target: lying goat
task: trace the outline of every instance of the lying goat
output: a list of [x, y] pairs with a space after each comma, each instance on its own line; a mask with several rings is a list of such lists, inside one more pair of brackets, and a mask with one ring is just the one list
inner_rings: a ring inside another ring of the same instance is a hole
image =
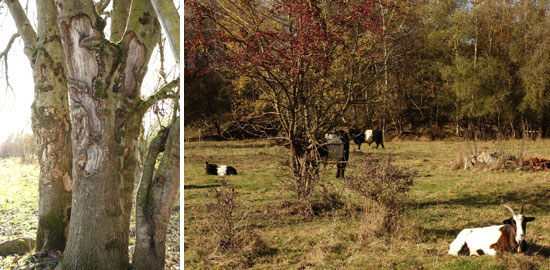
[[450, 245], [450, 249], [448, 254], [457, 256], [460, 255], [470, 255], [474, 256], [487, 254], [493, 256], [498, 252], [522, 252], [525, 238], [526, 223], [534, 220], [534, 217], [524, 217], [523, 212], [524, 204], [522, 204], [520, 214], [516, 215], [513, 209], [507, 205], [503, 205], [511, 212], [512, 217], [503, 221], [504, 225], [498, 225], [479, 228], [465, 229], [460, 232], [455, 240]]
[[222, 175], [220, 176], [227, 175], [237, 175], [237, 173], [236, 169], [230, 166], [225, 165], [219, 166], [215, 164], [209, 164], [208, 162], [204, 162], [206, 163], [206, 167], [205, 171], [207, 175]]

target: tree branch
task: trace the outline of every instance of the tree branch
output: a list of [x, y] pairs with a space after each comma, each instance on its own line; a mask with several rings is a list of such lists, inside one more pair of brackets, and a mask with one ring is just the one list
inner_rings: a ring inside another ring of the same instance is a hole
[[7, 45], [5, 49], [0, 54], [0, 58], [3, 58], [7, 56], [7, 54], [11, 48], [12, 45], [17, 37], [21, 37], [20, 36], [17, 32], [16, 34], [13, 34], [9, 40]]
[[166, 84], [146, 99], [139, 102], [137, 106], [135, 111], [140, 118], [147, 112], [149, 108], [153, 106], [158, 101], [164, 99], [173, 98], [178, 98], [178, 95], [172, 92], [171, 90], [176, 87], [179, 87], [179, 78], [178, 78]]
[[153, 6], [161, 24], [167, 34], [168, 38], [170, 44], [175, 58], [177, 63], [179, 64], [180, 52], [180, 17], [178, 13], [174, 4], [173, 0], [151, 0]]
[[118, 0], [113, 2], [113, 7], [111, 13], [111, 27], [110, 29], [111, 33], [110, 40], [113, 42], [118, 42], [122, 39], [126, 26], [130, 12], [131, 0]]
[[8, 60], [7, 57], [12, 45], [14, 42], [16, 38], [20, 36], [18, 33], [12, 35], [5, 49], [0, 54], [0, 59], [4, 59], [4, 67], [6, 88], [6, 92], [9, 88], [14, 94], [14, 92], [13, 88], [9, 82]]
[[95, 4], [96, 12], [101, 15], [105, 10], [109, 4], [110, 4], [111, 0], [100, 0], [96, 5]]
[[161, 27], [153, 7], [150, 0], [133, 0], [131, 3], [130, 13], [126, 27], [124, 37], [133, 32], [138, 40], [144, 45], [147, 51], [146, 55], [148, 60], [160, 37], [161, 31]]
[[25, 44], [25, 54], [30, 58], [36, 46], [37, 39], [37, 35], [23, 9], [19, 1], [13, 0], [8, 1], [4, 1], [8, 7], [12, 16], [12, 17], [16, 24], [18, 31], [22, 38]]

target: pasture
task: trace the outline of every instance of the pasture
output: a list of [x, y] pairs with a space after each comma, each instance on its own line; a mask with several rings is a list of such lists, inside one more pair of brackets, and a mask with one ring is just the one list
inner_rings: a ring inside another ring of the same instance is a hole
[[[35, 239], [38, 222], [38, 184], [39, 168], [37, 163], [29, 164], [20, 164], [19, 159], [11, 158], [9, 159], [0, 159], [0, 242], [23, 237], [31, 238]], [[173, 270], [180, 269], [179, 262], [180, 248], [180, 237], [179, 222], [180, 218], [179, 203], [177, 202], [172, 214], [170, 224], [167, 229], [166, 260], [166, 270]], [[31, 257], [29, 253], [23, 256], [16, 255], [4, 257], [0, 256], [0, 269], [52, 269], [56, 266], [54, 261], [41, 267], [31, 268], [34, 265], [27, 265], [31, 261]], [[132, 215], [132, 222], [130, 230], [130, 257], [133, 253], [135, 242], [135, 209]]]
[[[456, 160], [459, 153], [469, 154], [484, 151], [499, 151], [518, 156], [522, 151], [525, 157], [550, 158], [550, 140], [525, 141], [524, 146], [520, 140], [470, 143], [458, 141], [388, 141], [383, 149], [365, 145], [358, 152], [356, 144], [350, 146], [350, 162], [345, 176], [357, 175], [366, 152], [377, 158], [391, 152], [396, 165], [419, 171], [401, 219], [401, 227], [396, 233], [366, 238], [360, 236], [362, 202], [359, 198], [343, 187], [341, 180], [335, 178], [336, 169], [334, 165], [322, 170], [322, 177], [329, 180], [342, 195], [344, 206], [313, 216], [302, 215], [297, 209], [293, 194], [280, 188], [276, 175], [285, 150], [266, 140], [218, 141], [185, 142], [184, 155], [184, 261], [186, 269], [233, 269], [240, 268], [263, 269], [494, 269], [550, 269], [550, 171], [532, 172], [524, 170], [503, 171], [479, 170], [468, 171], [451, 169], [451, 162]], [[204, 205], [214, 200], [214, 189], [220, 186], [221, 176], [204, 175], [205, 161], [234, 166], [239, 175], [225, 177], [229, 185], [235, 188], [237, 206], [243, 215], [237, 226], [253, 228], [265, 245], [262, 252], [252, 255], [230, 250], [224, 252], [212, 244], [213, 233], [209, 229], [212, 220]], [[511, 216], [503, 206], [504, 202], [519, 210], [520, 203], [526, 203], [525, 214], [537, 218], [527, 226], [526, 239], [530, 245], [529, 251], [522, 254], [504, 254], [493, 257], [454, 257], [447, 254], [450, 243], [463, 228], [496, 225]]]

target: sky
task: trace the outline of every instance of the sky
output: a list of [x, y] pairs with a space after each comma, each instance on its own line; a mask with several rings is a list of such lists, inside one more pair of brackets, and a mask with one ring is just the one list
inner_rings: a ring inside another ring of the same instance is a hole
[[[31, 106], [33, 101], [34, 91], [34, 86], [31, 67], [26, 55], [23, 52], [24, 43], [21, 38], [17, 38], [12, 46], [8, 56], [8, 71], [9, 83], [12, 87], [13, 91], [6, 86], [5, 66], [4, 61], [0, 61], [0, 142], [3, 142], [11, 134], [32, 133], [31, 124]], [[147, 73], [142, 86], [142, 95], [147, 96], [160, 86], [159, 78], [160, 56], [156, 49], [151, 58]], [[0, 52], [4, 51], [11, 36], [18, 32], [7, 8], [4, 4], [0, 2]], [[166, 46], [165, 51], [166, 62], [165, 63], [166, 71], [169, 75], [170, 80], [179, 75], [179, 71], [174, 70], [175, 60], [169, 46]], [[28, 16], [36, 31], [36, 19], [35, 1], [29, 1], [19, 0], [23, 5], [28, 4]], [[147, 128], [152, 122], [156, 121], [157, 118], [148, 113], [145, 118], [144, 123]], [[109, 25], [104, 29], [109, 29]]]
[[[30, 64], [26, 56], [23, 52], [23, 42], [19, 37], [13, 44], [8, 55], [8, 68], [9, 82], [14, 91], [6, 87], [5, 66], [4, 60], [0, 61], [0, 142], [5, 140], [10, 133], [31, 133], [30, 114], [30, 107], [33, 101], [33, 92], [34, 86]], [[15, 25], [5, 5], [0, 11], [0, 52], [4, 51], [11, 36], [17, 32]], [[29, 7], [29, 13], [32, 17], [36, 17], [34, 7]]]

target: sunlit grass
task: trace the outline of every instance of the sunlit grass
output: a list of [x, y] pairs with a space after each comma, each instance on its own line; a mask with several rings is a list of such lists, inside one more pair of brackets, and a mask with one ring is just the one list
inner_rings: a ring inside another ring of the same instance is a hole
[[[211, 190], [219, 185], [220, 176], [204, 175], [204, 162], [231, 165], [238, 169], [239, 175], [226, 177], [238, 195], [237, 200], [244, 208], [249, 209], [248, 222], [257, 225], [259, 234], [266, 243], [278, 251], [255, 259], [252, 269], [550, 269], [550, 216], [548, 211], [550, 204], [550, 172], [531, 172], [523, 170], [502, 171], [480, 170], [467, 171], [450, 169], [460, 152], [466, 156], [484, 151], [501, 151], [517, 156], [550, 158], [550, 140], [464, 143], [455, 141], [415, 142], [387, 142], [384, 149], [364, 148], [360, 151], [352, 144], [350, 162], [346, 175], [358, 173], [365, 152], [377, 157], [387, 153], [393, 153], [395, 164], [418, 171], [402, 221], [403, 227], [398, 233], [366, 241], [356, 237], [361, 218], [339, 210], [321, 216], [310, 218], [288, 212], [281, 204], [286, 201], [293, 202], [293, 194], [282, 190], [275, 176], [284, 155], [284, 150], [263, 140], [217, 142], [206, 141], [185, 143], [185, 266], [190, 269], [227, 268], [220, 257], [211, 257], [197, 246], [198, 239], [210, 236], [204, 222], [208, 215], [202, 205], [212, 198]], [[537, 217], [527, 228], [527, 238], [540, 252], [535, 254], [503, 255], [495, 257], [454, 257], [447, 255], [448, 246], [460, 230], [466, 227], [500, 224], [510, 214], [501, 206], [504, 202], [517, 208], [522, 203], [528, 203], [524, 214]], [[321, 174], [339, 187], [341, 181], [334, 178], [335, 168], [330, 166]], [[357, 197], [345, 190], [343, 198], [348, 202], [360, 204]]]
[[[21, 164], [18, 159], [0, 159], [0, 242], [21, 237], [36, 238], [36, 232], [38, 224], [38, 186], [39, 168], [37, 163], [31, 164]], [[179, 253], [180, 235], [179, 226], [180, 214], [179, 207], [176, 207], [172, 214], [170, 223], [167, 230], [166, 249], [166, 269], [179, 269]], [[28, 255], [23, 256], [9, 256], [5, 258], [0, 257], [0, 269], [11, 269], [25, 261]], [[130, 252], [132, 252], [135, 244], [135, 226], [132, 224], [130, 232]], [[136, 213], [132, 212], [132, 223], [134, 223]]]

